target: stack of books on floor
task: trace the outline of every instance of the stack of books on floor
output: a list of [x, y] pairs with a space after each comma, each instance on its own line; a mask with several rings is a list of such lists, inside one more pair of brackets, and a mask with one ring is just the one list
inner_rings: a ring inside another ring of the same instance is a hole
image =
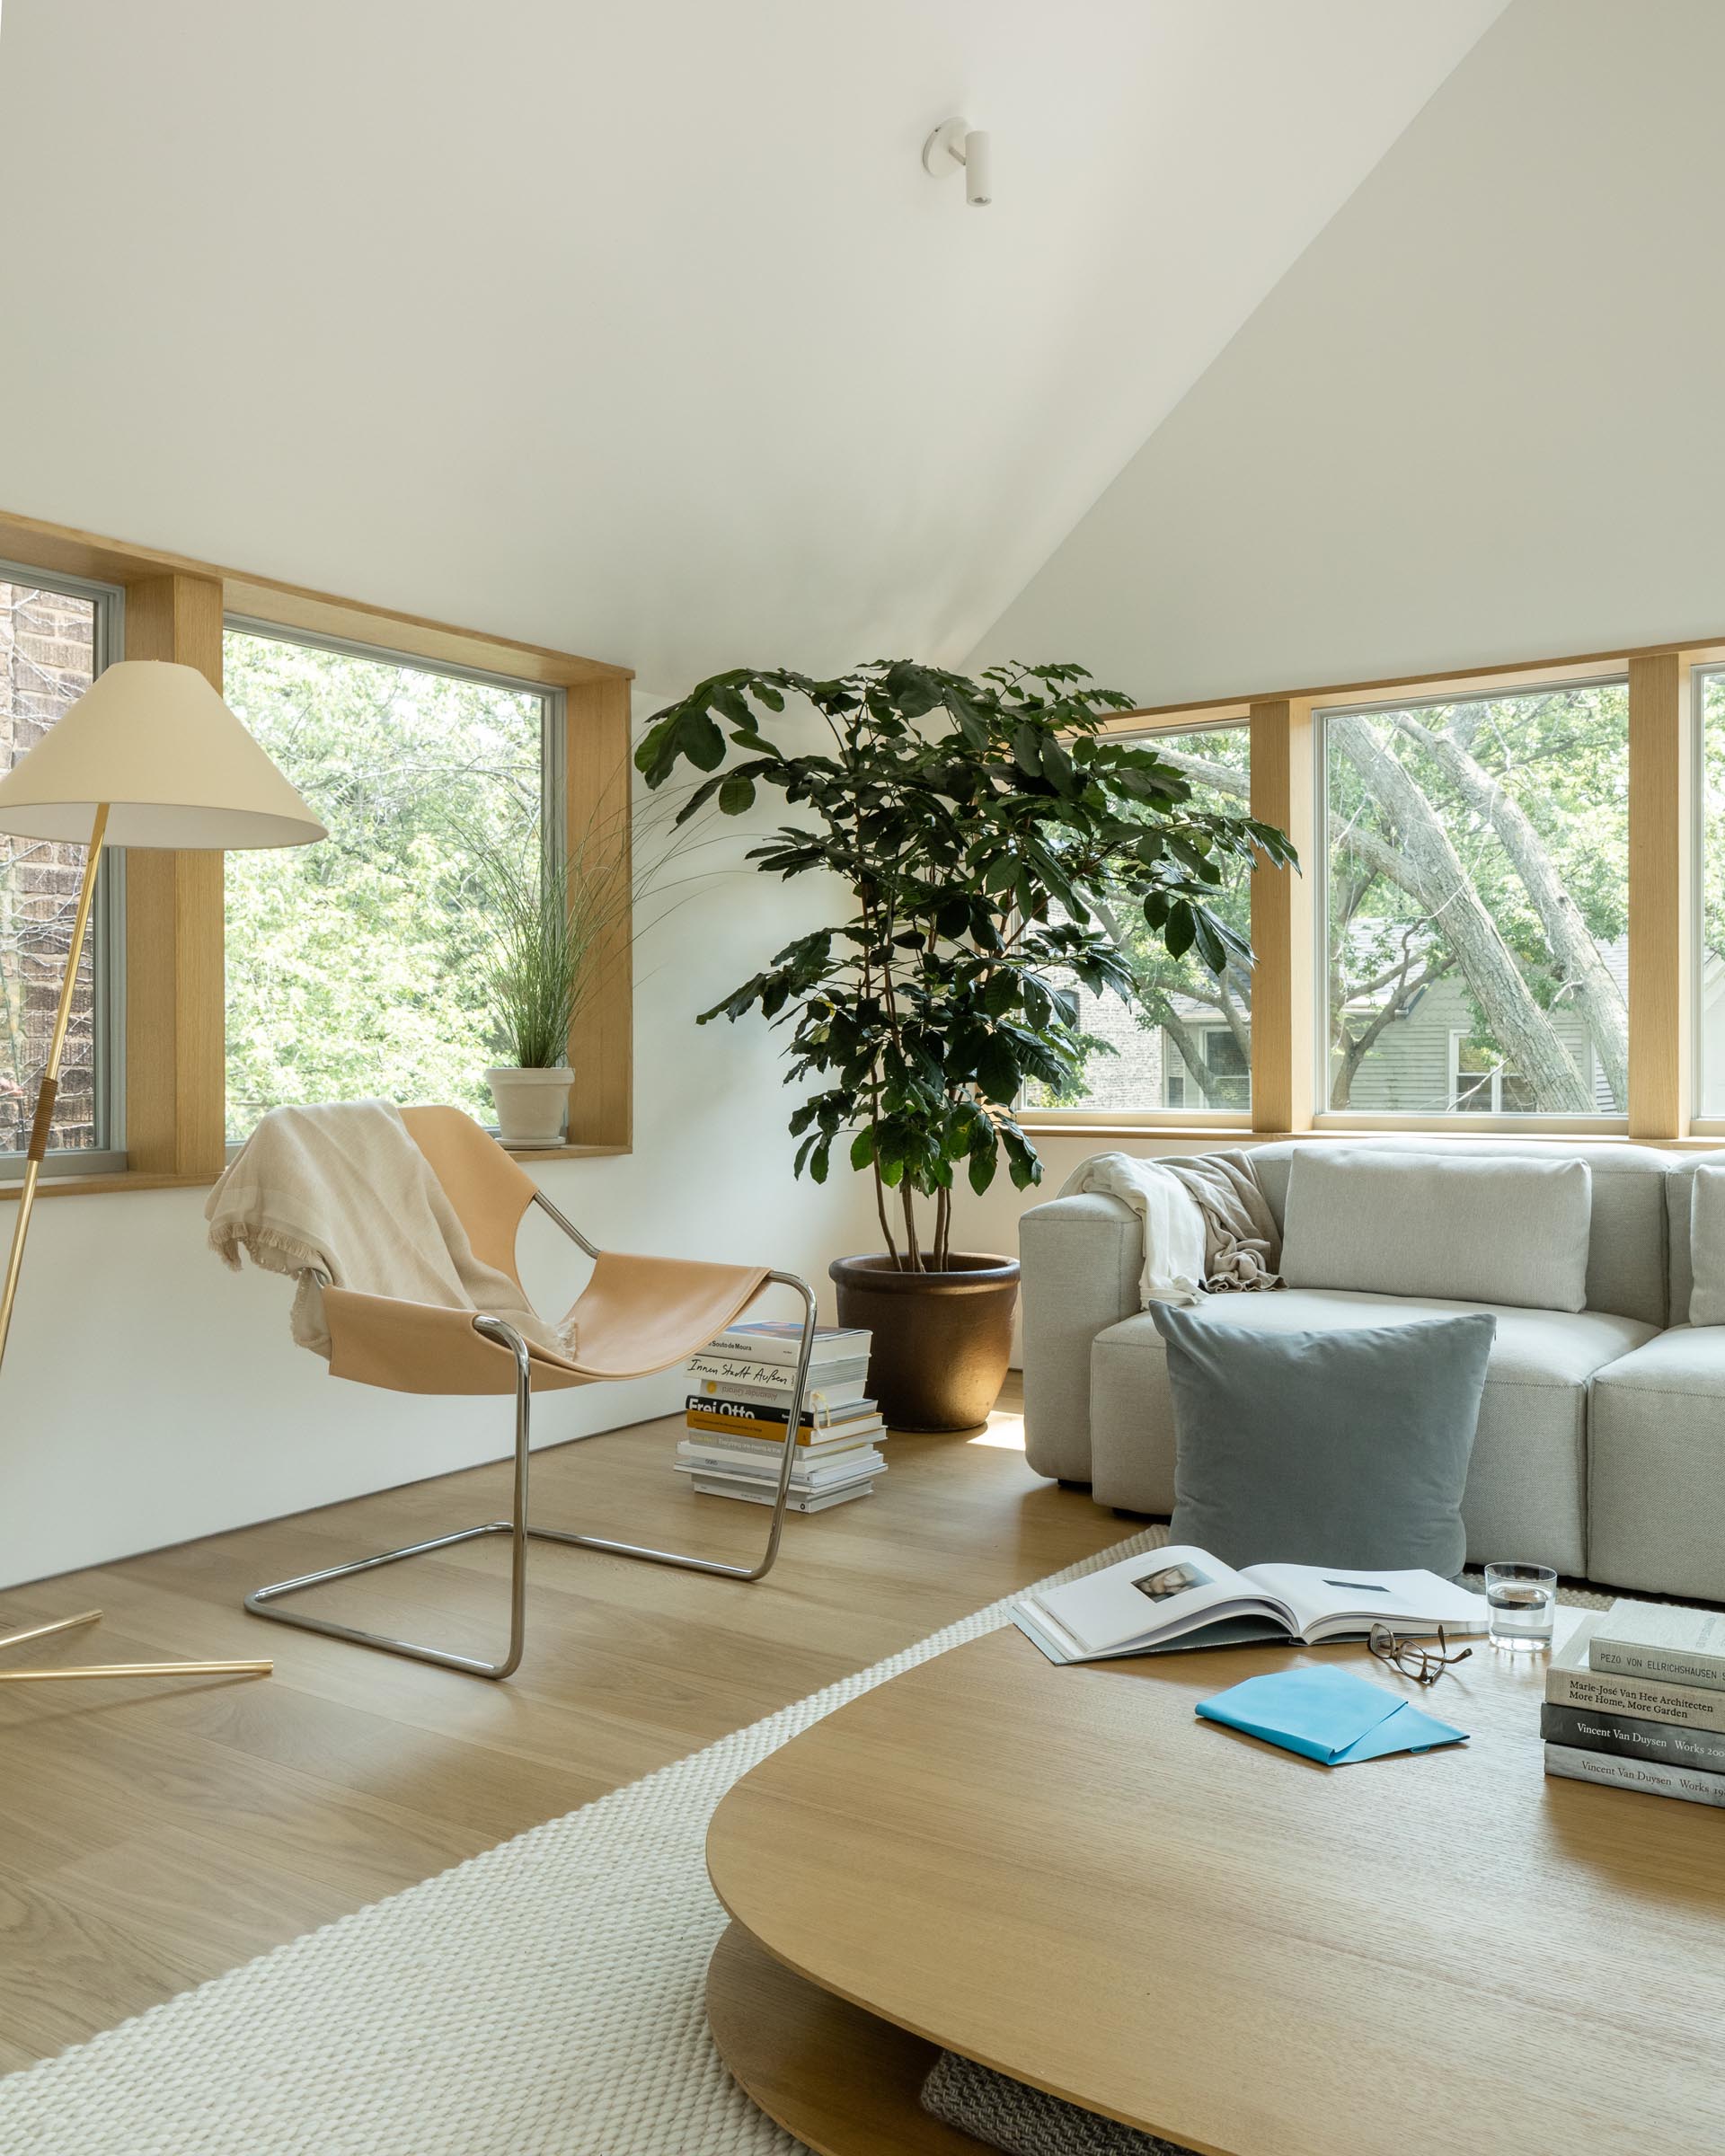
[[1725, 1807], [1725, 1613], [1620, 1599], [1608, 1612], [1584, 1621], [1552, 1661], [1542, 1719], [1546, 1773]]
[[788, 1440], [796, 1446], [786, 1509], [812, 1514], [870, 1494], [887, 1464], [878, 1447], [887, 1432], [866, 1385], [871, 1335], [866, 1330], [824, 1328], [816, 1332], [800, 1427], [793, 1434], [787, 1427], [802, 1334], [800, 1324], [766, 1322], [736, 1324], [690, 1361], [686, 1437], [678, 1444], [676, 1467], [698, 1493], [774, 1504]]

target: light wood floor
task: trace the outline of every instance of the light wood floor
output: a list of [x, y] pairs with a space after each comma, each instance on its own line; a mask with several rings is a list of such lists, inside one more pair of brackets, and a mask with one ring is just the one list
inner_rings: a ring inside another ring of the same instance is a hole
[[[533, 1552], [527, 1657], [517, 1677], [500, 1685], [263, 1623], [242, 1613], [242, 1593], [261, 1583], [486, 1518], [507, 1507], [507, 1471], [490, 1466], [0, 1595], [0, 1631], [100, 1605], [103, 1623], [54, 1647], [65, 1661], [275, 1655], [271, 1680], [0, 1686], [0, 2071], [49, 2054], [296, 1935], [429, 1876], [546, 1818], [560, 1815], [890, 1653], [1014, 1587], [1121, 1539], [1130, 1525], [1025, 1468], [1014, 1392], [979, 1437], [895, 1437], [877, 1496], [823, 1515], [790, 1519], [776, 1570], [753, 1587], [569, 1549]], [[536, 1454], [534, 1508], [539, 1520], [734, 1559], [755, 1552], [765, 1528], [761, 1507], [695, 1498], [668, 1471], [676, 1423], [664, 1421]], [[499, 1537], [323, 1591], [323, 1612], [467, 1649], [496, 1651], [506, 1552]]]

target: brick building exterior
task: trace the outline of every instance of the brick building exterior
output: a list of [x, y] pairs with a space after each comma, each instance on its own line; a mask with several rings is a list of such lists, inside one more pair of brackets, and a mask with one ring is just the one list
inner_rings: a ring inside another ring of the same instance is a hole
[[[83, 848], [0, 839], [0, 1152], [22, 1152], [27, 1141], [38, 1080], [45, 1060], [73, 923], [83, 861]], [[87, 600], [0, 581], [0, 770], [8, 769], [89, 685], [93, 677], [94, 608]], [[89, 1147], [95, 1143], [93, 1062], [93, 972], [87, 946], [64, 1059], [53, 1141], [56, 1147]]]

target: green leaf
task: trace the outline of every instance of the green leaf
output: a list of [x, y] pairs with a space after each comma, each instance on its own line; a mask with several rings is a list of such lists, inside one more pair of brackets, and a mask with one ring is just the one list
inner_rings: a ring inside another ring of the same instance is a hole
[[719, 787], [717, 798], [721, 811], [729, 817], [745, 813], [754, 806], [756, 790], [753, 782], [745, 777], [730, 776]]
[[977, 1061], [978, 1082], [986, 1097], [1002, 1106], [1011, 1106], [1020, 1091], [1020, 1073], [1018, 1064], [1004, 1036], [996, 1032], [989, 1038]]
[[697, 717], [692, 716], [689, 722], [683, 729], [680, 742], [681, 753], [703, 771], [714, 771], [722, 762], [727, 752], [723, 736], [718, 725], [703, 714]]

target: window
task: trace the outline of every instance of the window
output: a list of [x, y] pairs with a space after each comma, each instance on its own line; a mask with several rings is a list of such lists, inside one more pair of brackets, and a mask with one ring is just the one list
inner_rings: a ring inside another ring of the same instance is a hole
[[1701, 828], [1699, 872], [1701, 922], [1696, 943], [1697, 972], [1694, 1014], [1698, 1069], [1696, 1115], [1705, 1120], [1725, 1119], [1725, 668], [1697, 669], [1694, 681], [1701, 764], [1698, 795]]
[[224, 639], [225, 696], [330, 829], [320, 846], [232, 853], [226, 862], [227, 1111], [230, 1140], [245, 1136], [262, 1112], [279, 1104], [377, 1098], [459, 1103], [491, 1120], [483, 1070], [496, 1060], [480, 968], [488, 936], [481, 865], [490, 853], [531, 868], [562, 835], [562, 694], [528, 685], [428, 667], [384, 652], [296, 640], [253, 623], [231, 622]]
[[[1250, 970], [1240, 966], [1218, 979], [1191, 956], [1172, 959], [1146, 929], [1136, 907], [1110, 906], [1103, 893], [1105, 925], [1131, 959], [1137, 990], [1133, 1003], [1078, 990], [1082, 1027], [1094, 1045], [1085, 1063], [1081, 1091], [1057, 1098], [1045, 1088], [1033, 1088], [1025, 1106], [1092, 1112], [1228, 1112], [1237, 1120], [1250, 1106]], [[1199, 806], [1243, 811], [1249, 800], [1249, 729], [1239, 724], [1184, 732], [1164, 730], [1142, 738], [1192, 780]], [[1214, 911], [1248, 937], [1250, 932], [1250, 876], [1243, 864], [1235, 864], [1210, 902]]]
[[1164, 1105], [1173, 1109], [1244, 1108], [1249, 1104], [1250, 1074], [1248, 1041], [1225, 1028], [1210, 1026], [1195, 1031], [1189, 1028], [1185, 1041], [1186, 1053], [1196, 1051], [1196, 1065], [1189, 1068], [1180, 1047], [1169, 1043], [1165, 1050]]
[[1456, 1113], [1497, 1115], [1534, 1112], [1536, 1107], [1532, 1090], [1522, 1076], [1506, 1069], [1501, 1060], [1494, 1059], [1491, 1049], [1459, 1031], [1451, 1031], [1450, 1098]]
[[1628, 696], [1617, 678], [1326, 713], [1322, 720], [1326, 870], [1324, 900], [1327, 1109], [1365, 1116], [1622, 1116], [1627, 1100]]
[[[64, 976], [84, 860], [81, 846], [0, 837], [0, 1156], [24, 1153]], [[112, 651], [119, 596], [99, 586], [46, 588], [22, 570], [0, 568], [0, 770], [10, 769], [87, 689]], [[115, 1082], [120, 861], [105, 857], [75, 995], [49, 1144], [63, 1164], [84, 1171], [119, 1163]]]

